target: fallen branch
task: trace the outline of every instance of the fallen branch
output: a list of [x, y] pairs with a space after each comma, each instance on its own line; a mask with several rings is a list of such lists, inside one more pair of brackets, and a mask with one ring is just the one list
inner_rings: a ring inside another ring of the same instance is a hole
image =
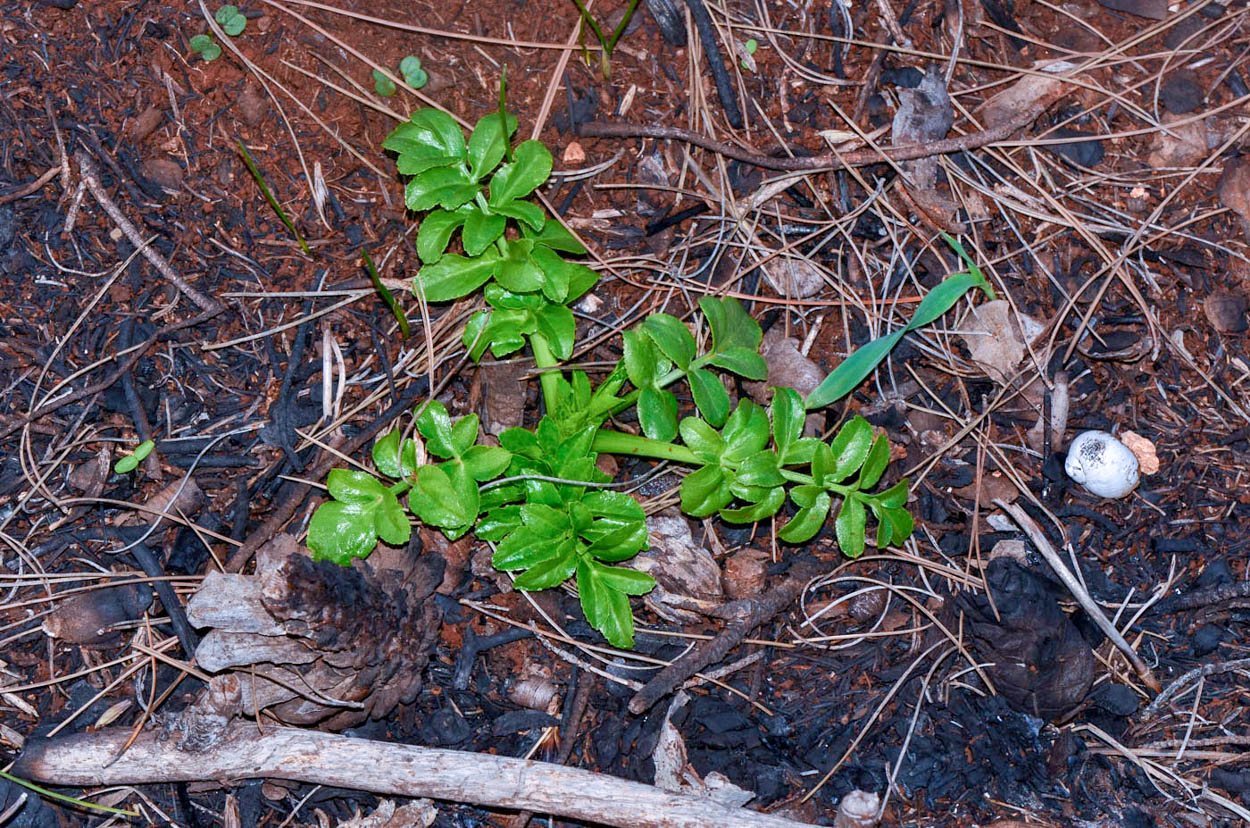
[[775, 158], [710, 138], [693, 131], [676, 127], [652, 126], [619, 122], [594, 122], [578, 126], [579, 135], [591, 137], [642, 137], [666, 140], [679, 140], [761, 168], [785, 171], [833, 170], [867, 166], [889, 160], [898, 162], [975, 149], [1004, 140], [1036, 119], [1041, 113], [1041, 108], [1031, 108], [1004, 122], [979, 132], [920, 144], [801, 157]]
[[423, 797], [502, 808], [525, 810], [623, 828], [796, 828], [805, 824], [740, 808], [728, 808], [711, 799], [667, 792], [655, 787], [579, 769], [508, 757], [380, 742], [315, 731], [267, 727], [259, 734], [255, 723], [238, 722], [209, 751], [193, 752], [177, 748], [177, 741], [149, 730], [122, 752], [131, 730], [119, 728], [44, 741], [30, 740], [12, 772], [24, 778], [57, 785], [92, 786], [255, 779], [281, 779], [395, 796]]
[[727, 619], [726, 627], [714, 638], [700, 642], [684, 656], [663, 669], [635, 694], [629, 704], [629, 710], [636, 715], [644, 712], [687, 680], [708, 666], [719, 662], [760, 624], [772, 618], [791, 604], [818, 570], [815, 564], [799, 563], [782, 583], [761, 596], [734, 601], [721, 608], [716, 614]]
[[1250, 658], [1243, 658], [1225, 662], [1208, 664], [1189, 670], [1169, 684], [1150, 704], [1140, 716], [1143, 723], [1154, 717], [1163, 706], [1193, 681], [1197, 679], [1232, 671], [1250, 668]]
[[100, 182], [94, 161], [85, 151], [80, 150], [75, 153], [82, 179], [95, 199], [134, 246], [139, 249], [160, 274], [173, 284], [203, 312], [216, 314], [225, 309], [218, 301], [206, 296], [175, 272], [166, 259], [143, 240], [137, 229], [112, 200]]

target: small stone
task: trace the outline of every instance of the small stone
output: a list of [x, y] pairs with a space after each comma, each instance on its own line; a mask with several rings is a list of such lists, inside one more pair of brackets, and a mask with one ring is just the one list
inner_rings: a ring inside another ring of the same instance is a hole
[[1098, 0], [1099, 4], [1106, 8], [1156, 20], [1162, 20], [1166, 18], [1168, 13], [1168, 0]]
[[762, 594], [765, 590], [766, 571], [771, 559], [767, 552], [761, 549], [747, 547], [735, 553], [726, 559], [723, 566], [723, 581], [726, 597], [732, 600], [755, 597]]
[[1148, 439], [1132, 431], [1125, 430], [1120, 433], [1120, 441], [1126, 445], [1138, 459], [1140, 474], [1151, 475], [1158, 473], [1160, 466], [1155, 445]]
[[236, 100], [235, 106], [242, 121], [250, 127], [256, 127], [260, 125], [268, 111], [268, 99], [257, 84], [248, 82]]
[[156, 157], [147, 159], [142, 165], [141, 170], [143, 175], [163, 188], [169, 190], [178, 190], [182, 184], [184, 175], [181, 165], [169, 158]]
[[1241, 218], [1244, 231], [1246, 222], [1250, 217], [1250, 166], [1243, 155], [1225, 161], [1223, 171], [1217, 185], [1217, 190], [1221, 205], [1227, 207]]
[[1203, 97], [1203, 91], [1195, 73], [1190, 70], [1180, 70], [1166, 74], [1159, 91], [1161, 102], [1168, 111], [1178, 115], [1190, 112], [1196, 109], [1201, 105]]
[[584, 148], [576, 141], [572, 141], [566, 147], [562, 155], [562, 160], [565, 164], [572, 165], [579, 165], [584, 163], [586, 159], [586, 154]]
[[1203, 302], [1203, 310], [1213, 327], [1220, 333], [1241, 333], [1247, 331], [1247, 299], [1244, 295], [1227, 292], [1216, 292], [1208, 295]]
[[164, 118], [163, 111], [155, 107], [148, 107], [131, 122], [129, 130], [132, 141], [138, 143], [153, 133], [160, 125]]

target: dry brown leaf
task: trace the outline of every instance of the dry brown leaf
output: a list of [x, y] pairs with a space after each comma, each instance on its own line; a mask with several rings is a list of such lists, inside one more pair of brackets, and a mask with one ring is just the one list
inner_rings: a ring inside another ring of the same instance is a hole
[[996, 300], [973, 307], [961, 324], [961, 336], [969, 350], [972, 358], [991, 378], [1001, 383], [1006, 383], [1027, 353], [1026, 345], [1033, 342], [1043, 331], [1042, 324], [1028, 315], [1016, 313], [1007, 300]]
[[996, 94], [979, 107], [977, 113], [986, 128], [993, 128], [1029, 111], [1035, 111], [1039, 114], [1065, 94], [1072, 85], [1062, 78], [1055, 76], [1076, 67], [1073, 63], [1065, 61], [1041, 61], [1034, 64], [1033, 69], [1043, 73], [1026, 75], [1011, 86]]

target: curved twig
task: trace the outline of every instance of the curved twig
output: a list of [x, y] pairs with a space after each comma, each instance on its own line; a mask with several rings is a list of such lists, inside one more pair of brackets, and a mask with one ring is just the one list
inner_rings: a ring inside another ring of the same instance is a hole
[[805, 157], [789, 157], [775, 158], [707, 137], [696, 132], [678, 127], [653, 126], [622, 122], [595, 122], [579, 125], [579, 135], [590, 137], [642, 137], [666, 140], [679, 140], [761, 168], [785, 171], [837, 170], [880, 163], [886, 160], [903, 161], [975, 149], [1004, 140], [1033, 121], [1041, 114], [1041, 110], [1031, 109], [1001, 124], [976, 132], [926, 143], [857, 151], [835, 154], [831, 153]]

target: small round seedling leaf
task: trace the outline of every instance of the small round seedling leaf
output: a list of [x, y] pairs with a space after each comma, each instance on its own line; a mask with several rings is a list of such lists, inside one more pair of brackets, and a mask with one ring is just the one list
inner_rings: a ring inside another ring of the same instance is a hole
[[128, 454], [119, 459], [114, 466], [115, 473], [120, 474], [125, 474], [134, 471], [137, 467], [140, 461], [134, 454]]
[[379, 70], [375, 69], [372, 73], [373, 78], [375, 82], [375, 90], [381, 97], [391, 97], [396, 94], [397, 88], [392, 80]]
[[146, 440], [138, 445], [134, 451], [133, 456], [139, 461], [144, 460], [151, 453], [154, 448], [155, 444], [152, 440]]
[[233, 37], [241, 34], [246, 26], [246, 18], [239, 11], [235, 5], [224, 5], [215, 13], [215, 19], [227, 34]]

